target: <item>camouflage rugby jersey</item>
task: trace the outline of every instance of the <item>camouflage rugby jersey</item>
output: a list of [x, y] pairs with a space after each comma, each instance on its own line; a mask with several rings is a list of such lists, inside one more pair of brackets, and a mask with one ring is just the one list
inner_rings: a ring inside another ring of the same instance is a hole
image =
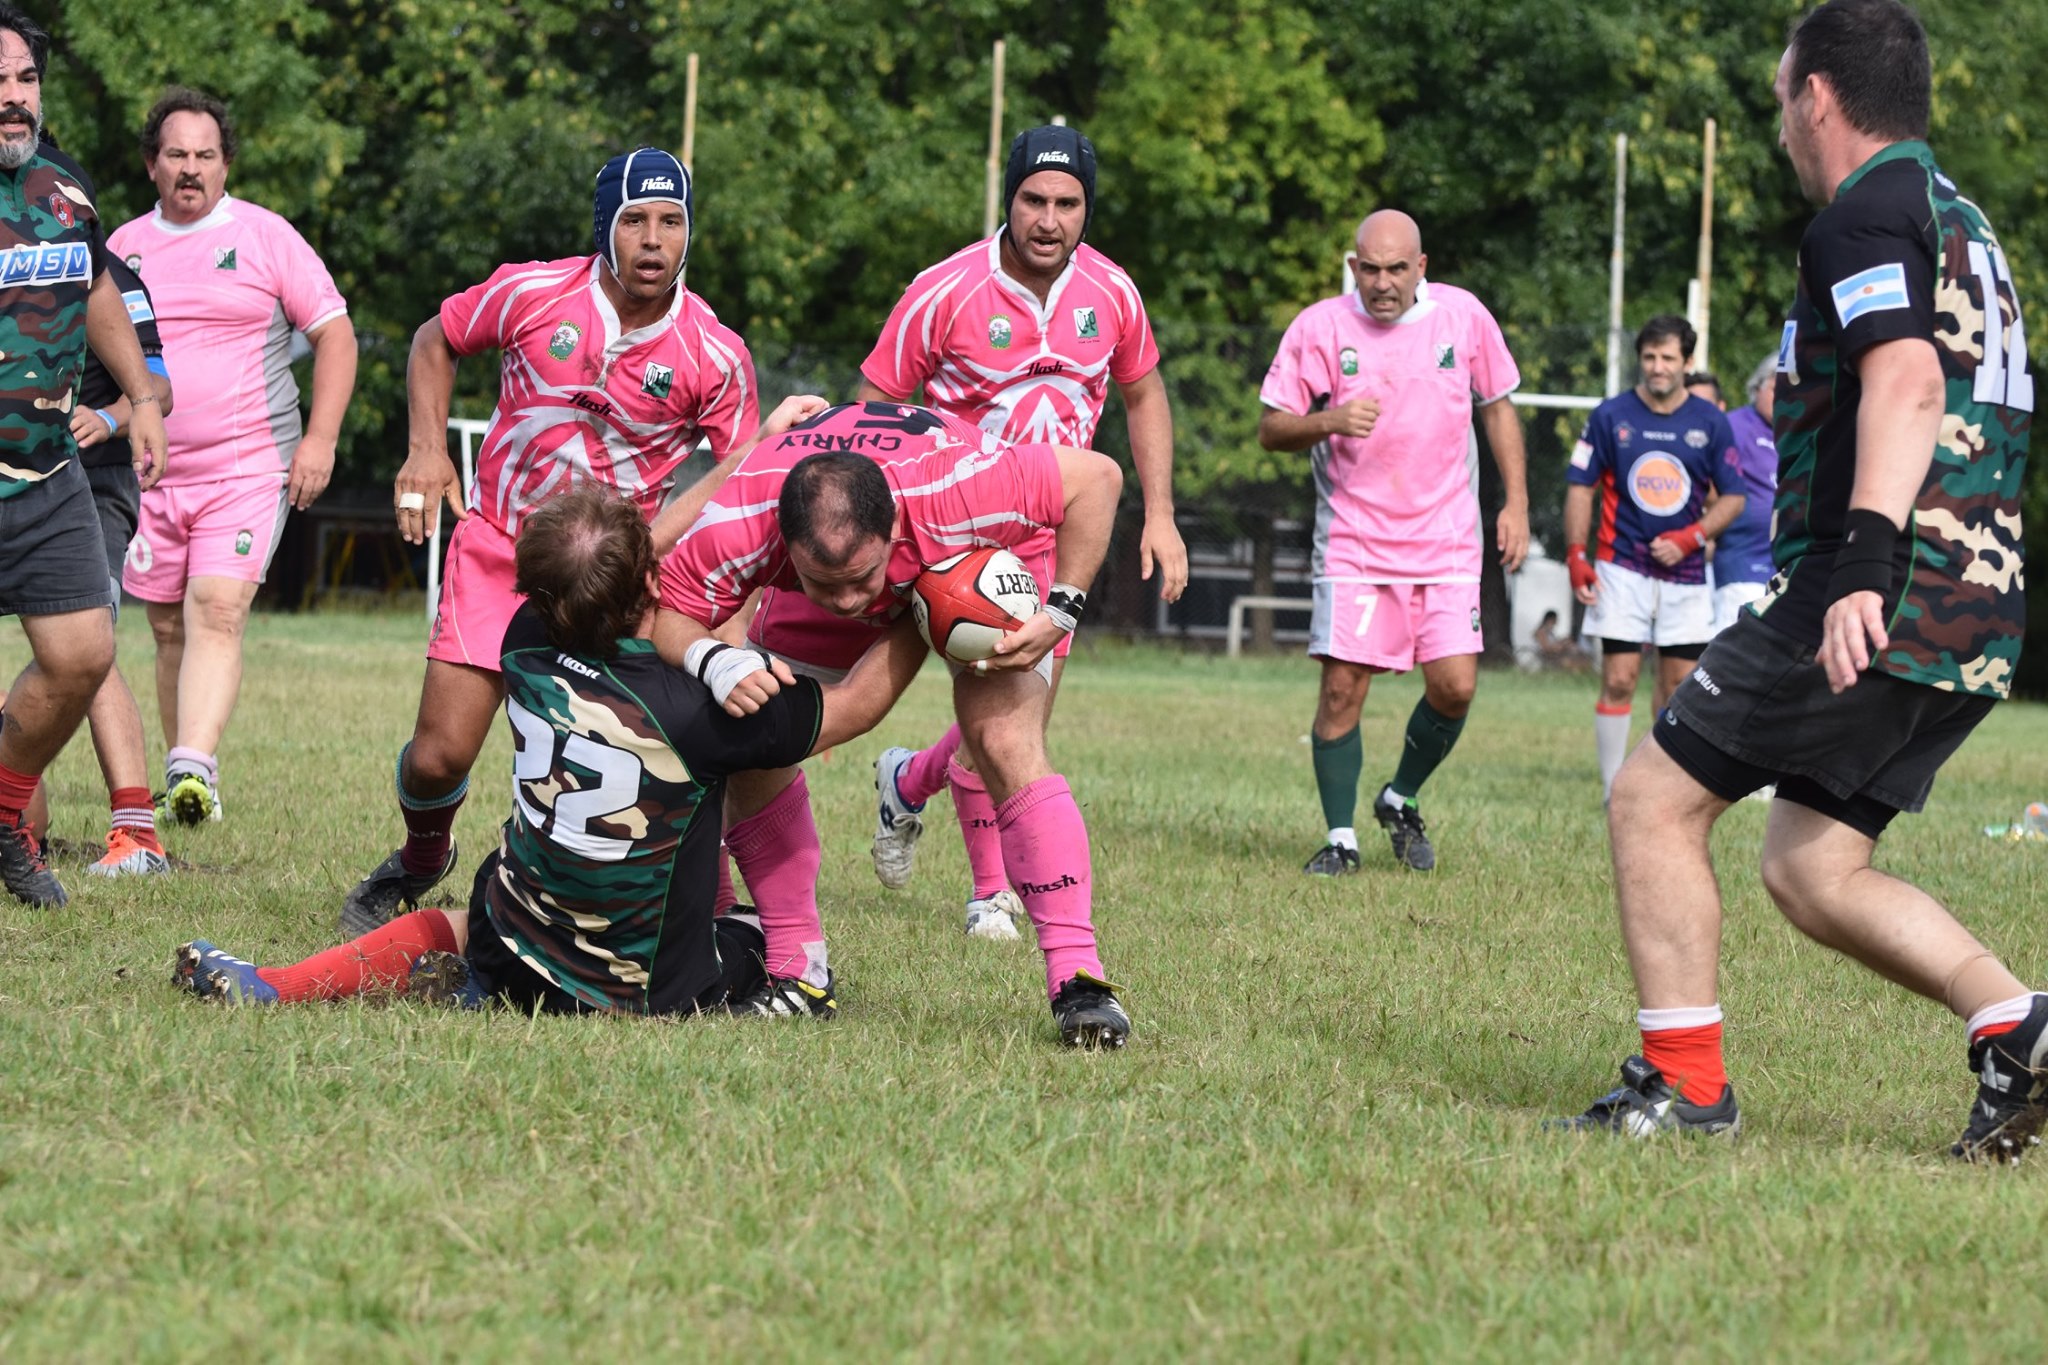
[[564, 654], [548, 645], [536, 612], [523, 606], [508, 625], [501, 661], [515, 743], [513, 815], [505, 826], [501, 862], [484, 895], [489, 928], [525, 965], [586, 1008], [626, 1013], [687, 1013], [720, 976], [712, 913], [721, 840], [724, 779], [733, 772], [791, 766], [810, 754], [822, 716], [822, 696], [815, 681], [801, 679], [752, 716], [734, 719], [692, 677], [661, 662], [649, 640], [621, 640], [613, 657], [597, 659]]
[[0, 499], [14, 496], [61, 470], [77, 453], [69, 430], [74, 388], [86, 351], [86, 310], [92, 284], [104, 267], [104, 237], [89, 182], [75, 168], [40, 153], [17, 171], [0, 170]]
[[2002, 698], [2009, 693], [2025, 623], [2020, 495], [2035, 397], [2018, 303], [2002, 246], [1983, 213], [1941, 172], [1925, 142], [1907, 141], [1887, 146], [1851, 175], [1809, 226], [1800, 247], [1797, 295], [1781, 339], [1774, 413], [1780, 468], [1773, 553], [1779, 572], [1773, 595], [1756, 608], [1766, 621], [1808, 644], [1818, 645], [1832, 563], [1840, 544], [1856, 467], [1856, 429], [1862, 390], [1855, 365], [1859, 354], [1878, 342], [1918, 336], [1934, 345], [1946, 379], [1945, 413], [1930, 469], [1898, 547], [1887, 626], [1890, 643], [1873, 664], [1896, 678], [1937, 688]]

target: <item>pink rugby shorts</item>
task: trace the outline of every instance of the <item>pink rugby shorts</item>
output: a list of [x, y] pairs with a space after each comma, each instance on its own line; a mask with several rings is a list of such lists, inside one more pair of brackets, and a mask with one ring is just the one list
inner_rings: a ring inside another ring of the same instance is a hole
[[188, 580], [200, 577], [220, 577], [261, 584], [276, 548], [286, 515], [286, 483], [282, 475], [265, 473], [205, 483], [152, 488], [142, 494], [138, 527], [129, 545], [121, 578], [126, 592], [145, 601], [163, 603], [182, 601]]
[[515, 590], [514, 539], [474, 511], [451, 534], [443, 566], [440, 600], [426, 658], [500, 672], [501, 648], [507, 626], [524, 599]]

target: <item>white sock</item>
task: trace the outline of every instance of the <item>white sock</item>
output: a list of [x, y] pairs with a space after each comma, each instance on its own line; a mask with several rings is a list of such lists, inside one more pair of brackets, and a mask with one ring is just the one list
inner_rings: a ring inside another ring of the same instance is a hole
[[1717, 1004], [1704, 1007], [1684, 1007], [1661, 1009], [1638, 1009], [1638, 1028], [1643, 1032], [1702, 1027], [1723, 1022], [1722, 1008]]
[[1359, 847], [1355, 829], [1350, 827], [1331, 828], [1328, 832], [1328, 843], [1357, 853]]
[[1986, 1007], [1970, 1017], [1966, 1024], [1967, 1034], [1973, 1041], [1981, 1030], [1992, 1025], [2021, 1022], [2030, 1013], [2037, 995], [2030, 992]]
[[1608, 713], [1596, 710], [1595, 721], [1596, 746], [1603, 787], [1603, 799], [1610, 796], [1614, 779], [1627, 756], [1632, 716], [1629, 712]]

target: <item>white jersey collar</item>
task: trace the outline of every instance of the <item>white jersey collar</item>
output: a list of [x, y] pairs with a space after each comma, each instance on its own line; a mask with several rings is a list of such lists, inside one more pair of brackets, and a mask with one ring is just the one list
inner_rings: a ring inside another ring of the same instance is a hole
[[151, 219], [152, 225], [167, 235], [186, 235], [200, 232], [223, 225], [234, 218], [231, 208], [235, 202], [233, 196], [224, 193], [212, 211], [199, 220], [185, 224], [174, 223], [164, 217], [160, 200], [153, 209]]
[[1366, 310], [1361, 294], [1355, 289], [1349, 295], [1354, 308], [1360, 316], [1373, 325], [1398, 327], [1411, 325], [1427, 317], [1441, 306], [1431, 297], [1429, 280], [1425, 279], [1418, 282], [1415, 299], [1409, 309], [1391, 323], [1382, 323]]
[[671, 302], [664, 315], [655, 321], [630, 333], [621, 334], [621, 321], [609, 298], [602, 288], [600, 272], [605, 266], [603, 255], [592, 255], [588, 286], [605, 329], [606, 350], [625, 350], [649, 340], [673, 325], [683, 305], [685, 291], [679, 274], [671, 292]]

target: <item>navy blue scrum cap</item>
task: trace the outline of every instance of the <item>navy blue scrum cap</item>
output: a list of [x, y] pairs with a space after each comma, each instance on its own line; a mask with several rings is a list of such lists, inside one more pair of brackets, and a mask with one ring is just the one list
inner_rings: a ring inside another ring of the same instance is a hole
[[619, 268], [615, 253], [614, 238], [619, 216], [630, 205], [651, 202], [672, 202], [680, 205], [684, 214], [686, 237], [683, 261], [686, 265], [693, 226], [692, 183], [688, 172], [674, 155], [657, 148], [641, 147], [610, 159], [598, 173], [595, 183], [593, 224], [596, 249], [617, 276]]
[[1094, 211], [1096, 180], [1096, 155], [1092, 143], [1074, 128], [1049, 125], [1025, 130], [1017, 135], [1010, 146], [1005, 175], [1004, 209], [1006, 217], [1023, 182], [1039, 171], [1052, 170], [1063, 171], [1076, 177], [1083, 187], [1085, 211], [1082, 235], [1084, 239]]

